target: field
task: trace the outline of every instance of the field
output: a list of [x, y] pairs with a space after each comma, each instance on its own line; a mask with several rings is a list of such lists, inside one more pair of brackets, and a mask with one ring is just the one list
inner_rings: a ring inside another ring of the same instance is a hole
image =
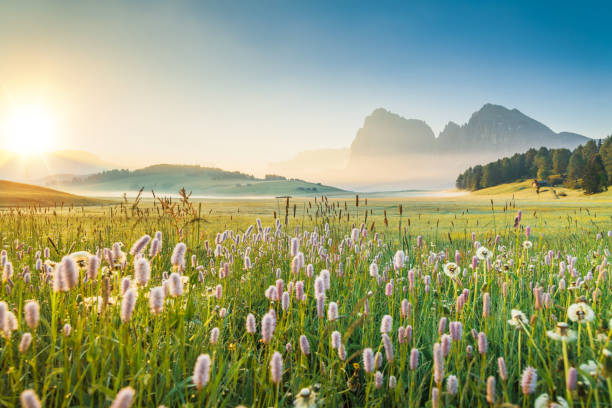
[[612, 207], [606, 195], [590, 200], [575, 195], [557, 199], [527, 192], [518, 195], [515, 187], [507, 191], [440, 199], [342, 199], [161, 201], [125, 202], [109, 206], [5, 209], [0, 212], [0, 237], [4, 251], [0, 320], [5, 335], [0, 339], [0, 406], [18, 406], [23, 390], [34, 390], [21, 398], [39, 398], [45, 407], [92, 406], [254, 406], [258, 407], [389, 406], [553, 406], [609, 407], [612, 403], [610, 254], [612, 222]]

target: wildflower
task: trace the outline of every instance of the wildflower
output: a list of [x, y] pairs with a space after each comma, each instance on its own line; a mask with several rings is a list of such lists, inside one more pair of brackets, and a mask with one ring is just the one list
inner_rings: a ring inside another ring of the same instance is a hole
[[498, 371], [499, 375], [502, 380], [503, 381], [507, 381], [508, 378], [506, 365], [503, 357], [499, 357], [498, 360]]
[[449, 327], [450, 334], [453, 341], [460, 341], [462, 337], [462, 324], [459, 320], [455, 322], [450, 322]]
[[458, 392], [458, 387], [459, 385], [457, 377], [454, 375], [450, 375], [447, 379], [446, 385], [447, 391], [450, 395], [456, 395]]
[[181, 271], [184, 270], [185, 264], [185, 259], [184, 259], [186, 251], [186, 245], [180, 241], [175, 247], [172, 254], [171, 258], [171, 262], [174, 267]]
[[121, 308], [121, 321], [126, 322], [130, 320], [133, 314], [135, 305], [136, 297], [134, 289], [130, 288], [124, 293]]
[[491, 304], [491, 299], [490, 295], [487, 291], [483, 296], [483, 317], [485, 317], [485, 318], [490, 316]]
[[525, 240], [522, 244], [523, 248], [526, 249], [531, 249], [533, 247], [533, 243], [530, 241], [529, 240]]
[[88, 259], [87, 271], [86, 275], [89, 280], [95, 280], [97, 277], [99, 269], [100, 263], [100, 259], [99, 257], [95, 255], [91, 255]]
[[213, 345], [215, 345], [217, 344], [219, 339], [220, 331], [218, 327], [216, 327], [211, 330], [209, 342]]
[[441, 341], [442, 353], [445, 358], [449, 353], [452, 345], [452, 338], [451, 336], [447, 334], [443, 334], [441, 338]]
[[410, 357], [410, 369], [415, 371], [418, 366], [419, 358], [419, 353], [418, 349], [414, 348], [411, 350]]
[[174, 272], [170, 274], [168, 282], [169, 282], [169, 294], [173, 297], [177, 297], [182, 295], [183, 293], [183, 284], [181, 278], [181, 277], [178, 273]]
[[131, 283], [130, 278], [126, 277], [124, 277], [121, 281], [121, 294], [124, 295], [127, 290], [131, 287]]
[[319, 295], [316, 300], [317, 313], [318, 317], [322, 319], [324, 318], [325, 302], [325, 295]]
[[163, 310], [164, 300], [164, 291], [162, 287], [155, 287], [150, 290], [149, 300], [151, 312], [156, 315], [160, 314]]
[[369, 273], [371, 277], [377, 277], [378, 275], [378, 266], [374, 261], [372, 264], [371, 262], [369, 269]]
[[117, 394], [110, 408], [128, 408], [132, 405], [135, 393], [134, 389], [130, 387], [125, 387], [120, 390]]
[[310, 345], [306, 336], [305, 335], [301, 335], [299, 339], [300, 348], [302, 353], [305, 355], [309, 355], [310, 353]]
[[566, 386], [568, 390], [572, 391], [576, 390], [577, 382], [577, 372], [576, 368], [572, 367], [568, 370], [566, 377]]
[[222, 297], [222, 291], [223, 289], [221, 284], [218, 284], [216, 287], [215, 296], [217, 300], [220, 300]]
[[547, 334], [551, 339], [568, 343], [569, 342], [574, 342], [577, 338], [576, 332], [570, 329], [567, 323], [563, 322], [558, 322], [555, 330], [551, 330], [547, 331]]
[[256, 333], [256, 323], [255, 316], [251, 313], [250, 312], [247, 316], [246, 321], [246, 327], [247, 333], [252, 334]]
[[385, 333], [382, 335], [382, 339], [386, 357], [389, 362], [393, 362], [394, 358], [394, 354], [393, 347], [390, 337]]
[[488, 344], [486, 335], [484, 332], [480, 332], [479, 334], [478, 332], [478, 350], [481, 355], [486, 353], [488, 348]]
[[23, 391], [20, 396], [20, 398], [21, 404], [23, 408], [41, 408], [41, 403], [37, 395], [34, 390], [30, 389]]
[[534, 394], [537, 383], [537, 373], [534, 367], [526, 367], [522, 374], [521, 381], [521, 388], [524, 395]]
[[492, 252], [484, 246], [480, 246], [482, 247], [479, 247], [476, 253], [477, 258], [481, 260], [486, 260], [491, 258], [492, 256]]
[[158, 238], [154, 238], [151, 243], [151, 245], [149, 251], [149, 257], [152, 258], [156, 257], [161, 251], [161, 242]]
[[262, 320], [262, 325], [261, 329], [262, 335], [262, 339], [265, 344], [269, 343], [273, 335], [275, 328], [275, 317], [270, 313], [265, 314]]
[[453, 262], [449, 262], [444, 265], [444, 269], [443, 269], [445, 274], [452, 279], [454, 279], [460, 274], [461, 270], [461, 269], [457, 264]]
[[199, 392], [208, 382], [210, 378], [211, 365], [211, 357], [207, 354], [202, 354], [197, 358], [194, 369], [193, 378], [193, 382]]
[[395, 269], [398, 270], [404, 267], [405, 259], [405, 255], [404, 251], [400, 250], [398, 250], [394, 256], [393, 260], [394, 266]]
[[28, 350], [32, 341], [32, 336], [31, 334], [26, 332], [23, 335], [19, 345], [19, 352], [23, 354], [24, 353]]
[[580, 303], [576, 303], [569, 306], [567, 312], [568, 317], [571, 321], [580, 323], [591, 322], [595, 317], [594, 312], [591, 307], [585, 303], [581, 302]]
[[62, 290], [69, 290], [73, 288], [77, 285], [78, 281], [78, 268], [76, 263], [71, 256], [66, 256], [62, 258], [61, 265], [61, 271], [62, 279], [64, 283]]
[[397, 381], [396, 377], [392, 375], [389, 379], [389, 388], [392, 389], [396, 388], [397, 382]]
[[330, 321], [334, 321], [338, 319], [338, 307], [336, 303], [334, 302], [330, 302], [328, 306], [328, 320]]
[[346, 350], [344, 344], [340, 344], [340, 345], [338, 348], [338, 354], [339, 358], [343, 361], [345, 361], [347, 356]]
[[488, 403], [493, 404], [494, 404], [496, 399], [495, 392], [495, 385], [496, 387], [495, 377], [491, 376], [490, 375], [487, 379], [486, 388], [486, 399]]
[[299, 248], [299, 242], [298, 238], [295, 238], [295, 237], [291, 239], [291, 247], [290, 254], [293, 258], [294, 257], [297, 255]]
[[142, 286], [146, 286], [150, 280], [150, 276], [151, 268], [149, 262], [146, 258], [142, 257], [136, 260], [135, 265], [135, 279], [138, 285]]
[[341, 343], [341, 336], [339, 332], [337, 331], [333, 331], [331, 337], [331, 346], [333, 349], [337, 349], [340, 347]]
[[35, 300], [30, 300], [25, 303], [24, 309], [24, 314], [26, 323], [30, 329], [35, 330], [39, 324], [40, 314], [39, 309], [40, 311], [39, 303]]
[[432, 387], [431, 395], [432, 399], [432, 408], [438, 408], [439, 406], [440, 400], [439, 402], [440, 397], [439, 394], [439, 389], [434, 387]]
[[516, 328], [522, 328], [522, 326], [527, 326], [529, 322], [529, 321], [525, 314], [519, 310], [515, 309], [511, 309], [511, 316], [512, 318], [507, 323]]
[[536, 408], [570, 408], [570, 406], [566, 400], [562, 397], [558, 397], [556, 402], [550, 400], [549, 394], [545, 393], [539, 396], [535, 401], [534, 406]]
[[392, 327], [392, 318], [390, 315], [386, 315], [382, 317], [380, 331], [382, 333], [388, 333], [391, 331]]
[[272, 356], [270, 363], [270, 373], [272, 382], [278, 385], [281, 380], [283, 368], [283, 362], [281, 354], [279, 352], [275, 351]]
[[72, 326], [68, 323], [67, 323], [63, 326], [62, 330], [62, 334], [63, 332], [64, 337], [69, 337], [71, 334], [72, 330]]
[[444, 359], [440, 343], [435, 343], [433, 349], [433, 355], [434, 375], [434, 379], [437, 385], [442, 382], [444, 375]]
[[317, 395], [315, 391], [309, 387], [307, 388], [302, 388], [295, 399], [293, 404], [295, 408], [317, 408]]
[[411, 305], [406, 298], [401, 301], [401, 309], [400, 307], [401, 317], [404, 318], [409, 318], [411, 313]]
[[378, 390], [379, 389], [382, 387], [383, 383], [383, 375], [380, 371], [376, 371], [375, 376], [375, 386]]
[[364, 371], [367, 373], [372, 373], [374, 369], [375, 364], [374, 360], [374, 356], [373, 352], [371, 348], [366, 348], [365, 350], [364, 348], [362, 359], [363, 357], [363, 363]]
[[145, 248], [148, 244], [151, 238], [149, 235], [145, 234], [134, 243], [129, 252], [132, 256], [134, 256], [140, 254]]

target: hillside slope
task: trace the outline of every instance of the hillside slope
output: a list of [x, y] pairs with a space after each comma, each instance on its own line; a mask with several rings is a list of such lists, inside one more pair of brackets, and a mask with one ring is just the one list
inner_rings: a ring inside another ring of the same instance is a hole
[[68, 206], [72, 205], [79, 206], [104, 204], [106, 202], [101, 200], [79, 196], [48, 188], [32, 185], [0, 180], [0, 207], [13, 207], [30, 206], [34, 205], [39, 206], [52, 206], [64, 204]]
[[121, 192], [134, 191], [143, 188], [147, 191], [153, 190], [159, 193], [177, 193], [182, 187], [196, 195], [225, 196], [260, 196], [342, 194], [344, 190], [318, 183], [312, 183], [301, 180], [278, 177], [272, 177], [263, 179], [239, 172], [232, 172], [214, 168], [195, 166], [161, 164], [132, 171], [126, 170], [113, 170], [69, 180], [60, 180], [60, 184], [53, 184], [69, 190], [100, 193], [109, 192]]

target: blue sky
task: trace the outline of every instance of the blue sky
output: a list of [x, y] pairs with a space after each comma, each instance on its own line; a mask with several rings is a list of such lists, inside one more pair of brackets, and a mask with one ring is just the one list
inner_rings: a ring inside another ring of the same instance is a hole
[[485, 103], [491, 102], [518, 109], [559, 131], [573, 131], [597, 138], [612, 133], [612, 7], [603, 2], [495, 1], [446, 2], [442, 1], [404, 2], [309, 1], [117, 2], [56, 1], [52, 2], [2, 2], [0, 8], [0, 111], [9, 104], [40, 100], [58, 117], [57, 148], [80, 148], [131, 166], [162, 161], [213, 164], [226, 168], [257, 169], [268, 161], [286, 159], [304, 149], [348, 146], [368, 113], [382, 106], [405, 117], [424, 119], [438, 133], [450, 119], [462, 124]]

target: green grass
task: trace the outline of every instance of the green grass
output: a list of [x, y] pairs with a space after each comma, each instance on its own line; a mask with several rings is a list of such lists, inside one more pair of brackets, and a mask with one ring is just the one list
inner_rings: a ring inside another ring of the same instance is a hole
[[[15, 406], [23, 389], [34, 388], [46, 407], [109, 406], [121, 387], [134, 387], [136, 406], [291, 406], [302, 387], [313, 387], [319, 406], [431, 406], [433, 344], [441, 340], [437, 324], [442, 317], [463, 323], [463, 339], [453, 343], [445, 362], [444, 382], [439, 385], [442, 406], [487, 406], [485, 382], [490, 375], [496, 378], [496, 402], [530, 407], [541, 393], [572, 399], [576, 406], [611, 406], [610, 368], [599, 378], [580, 372], [578, 390], [569, 393], [565, 385], [565, 363], [577, 368], [591, 360], [610, 365], [602, 350], [610, 349], [611, 287], [610, 265], [600, 267], [612, 242], [606, 233], [611, 228], [612, 207], [607, 202], [512, 200], [497, 195], [492, 206], [489, 198], [472, 196], [434, 201], [385, 199], [352, 200], [291, 200], [287, 208], [285, 200], [210, 200], [192, 203], [173, 202], [164, 208], [150, 202], [72, 209], [9, 211], [0, 212], [0, 240], [15, 271], [10, 281], [4, 280], [1, 297], [20, 322], [10, 339], [0, 338], [0, 406]], [[121, 278], [135, 275], [131, 255], [124, 271], [106, 269], [103, 277], [80, 284], [68, 292], [54, 292], [42, 273], [35, 271], [35, 252], [49, 246], [53, 261], [71, 252], [109, 247], [122, 241], [126, 250], [143, 234], [160, 230], [165, 240], [161, 254], [151, 260], [151, 282], [139, 292], [133, 317], [126, 323], [121, 321]], [[162, 284], [163, 272], [174, 270], [169, 258], [177, 241], [187, 244], [187, 292], [181, 297], [167, 299], [161, 316], [150, 314], [147, 296], [151, 288]], [[587, 325], [570, 322], [570, 328], [579, 332], [579, 341], [569, 344], [566, 360], [560, 343], [545, 335], [560, 321], [567, 321], [566, 307], [582, 298], [593, 308], [596, 318]], [[365, 373], [361, 355], [365, 347], [383, 352], [379, 323], [385, 314], [393, 316], [392, 340], [395, 358], [391, 363], [385, 358], [380, 369], [385, 381], [382, 389], [376, 389], [373, 374]], [[316, 275], [309, 279], [304, 270], [291, 272], [290, 238], [317, 228], [320, 236], [328, 222], [330, 233], [323, 241], [327, 262], [305, 238], [299, 245], [307, 264], [312, 263]], [[265, 289], [275, 284], [277, 267], [286, 287], [290, 281], [305, 281], [306, 302], [296, 300], [293, 291], [287, 312], [264, 296]], [[329, 269], [331, 277], [325, 303], [338, 302], [340, 319], [333, 322], [318, 318], [313, 283], [322, 269]], [[227, 229], [242, 235], [258, 218], [273, 229], [267, 239], [255, 239], [257, 226], [248, 240], [222, 242], [227, 254], [218, 257], [206, 250], [206, 240], [214, 251], [215, 237]], [[198, 354], [209, 353], [213, 362], [210, 382], [198, 393], [191, 378]], [[569, 287], [577, 279], [567, 270], [560, 276], [559, 263], [569, 255], [577, 257], [576, 274], [584, 279], [590, 271], [594, 276], [578, 289], [558, 289], [562, 277]], [[474, 274], [469, 266], [475, 253], [471, 232], [481, 244], [493, 250], [493, 269], [480, 262]], [[23, 307], [27, 299], [36, 299], [41, 305], [41, 322], [35, 331], [28, 328], [23, 320]], [[262, 316], [272, 308], [277, 312], [277, 326], [270, 344], [260, 342]], [[100, 312], [84, 303], [86, 297], [103, 296], [102, 283], [106, 277], [111, 286], [109, 296], [117, 301]], [[519, 385], [522, 369], [533, 365], [539, 377], [534, 395], [523, 395]], [[269, 361], [274, 350], [282, 353], [284, 365], [282, 380], [278, 387], [270, 381]], [[442, 273], [443, 264], [454, 257], [457, 250], [460, 254], [460, 266], [468, 271], [455, 282]], [[385, 284], [368, 275], [369, 266], [377, 256], [380, 273], [395, 281], [391, 297], [385, 295]], [[532, 320], [525, 330], [517, 330], [506, 324], [512, 308], [520, 309]], [[530, 284], [550, 292], [551, 306], [537, 310]], [[344, 362], [330, 346], [330, 334], [339, 330], [348, 356]], [[357, 252], [345, 239], [363, 223], [367, 232]], [[487, 333], [488, 351], [481, 356], [470, 330]], [[413, 333], [410, 343], [398, 344], [398, 326], [412, 325]], [[405, 250], [408, 263], [396, 272], [390, 266], [395, 252]], [[24, 332], [33, 332], [33, 346], [24, 354], [17, 349]], [[460, 392], [454, 396], [446, 392], [446, 377], [457, 375]], [[247, 313], [256, 315], [258, 333], [251, 335], [244, 330]], [[312, 351], [307, 357], [300, 354], [298, 338], [306, 334]], [[412, 348], [420, 351], [419, 368], [410, 371], [408, 360]], [[509, 380], [501, 380], [497, 368], [497, 357], [505, 358]], [[413, 305], [410, 317], [400, 316], [400, 303], [405, 298]], [[456, 298], [465, 288], [470, 293], [462, 310], [456, 309]], [[483, 317], [483, 294], [491, 295], [491, 316]], [[190, 261], [192, 254], [205, 271], [202, 283]], [[524, 250], [525, 227], [530, 225], [533, 248]], [[232, 262], [228, 278], [219, 278], [218, 271], [224, 262]], [[210, 331], [217, 326], [221, 332], [218, 344], [209, 344]], [[512, 228], [517, 209], [524, 211], [519, 229]], [[249, 246], [252, 270], [245, 270], [244, 254]], [[409, 269], [418, 271], [413, 289], [409, 288]], [[68, 322], [73, 328], [70, 337], [64, 337], [60, 329]], [[282, 221], [282, 233], [274, 235], [275, 216]], [[391, 374], [397, 378], [396, 389], [386, 387]], [[21, 273], [26, 265], [31, 270], [28, 284]], [[215, 286], [222, 285], [222, 298], [213, 297]], [[555, 257], [549, 266], [543, 260], [551, 250]], [[470, 358], [465, 350], [468, 345], [475, 350]], [[423, 237], [423, 247], [416, 246], [418, 235]], [[363, 314], [366, 298], [370, 314]], [[226, 308], [227, 316], [220, 317], [220, 308]], [[431, 280], [428, 290], [425, 275]]]

